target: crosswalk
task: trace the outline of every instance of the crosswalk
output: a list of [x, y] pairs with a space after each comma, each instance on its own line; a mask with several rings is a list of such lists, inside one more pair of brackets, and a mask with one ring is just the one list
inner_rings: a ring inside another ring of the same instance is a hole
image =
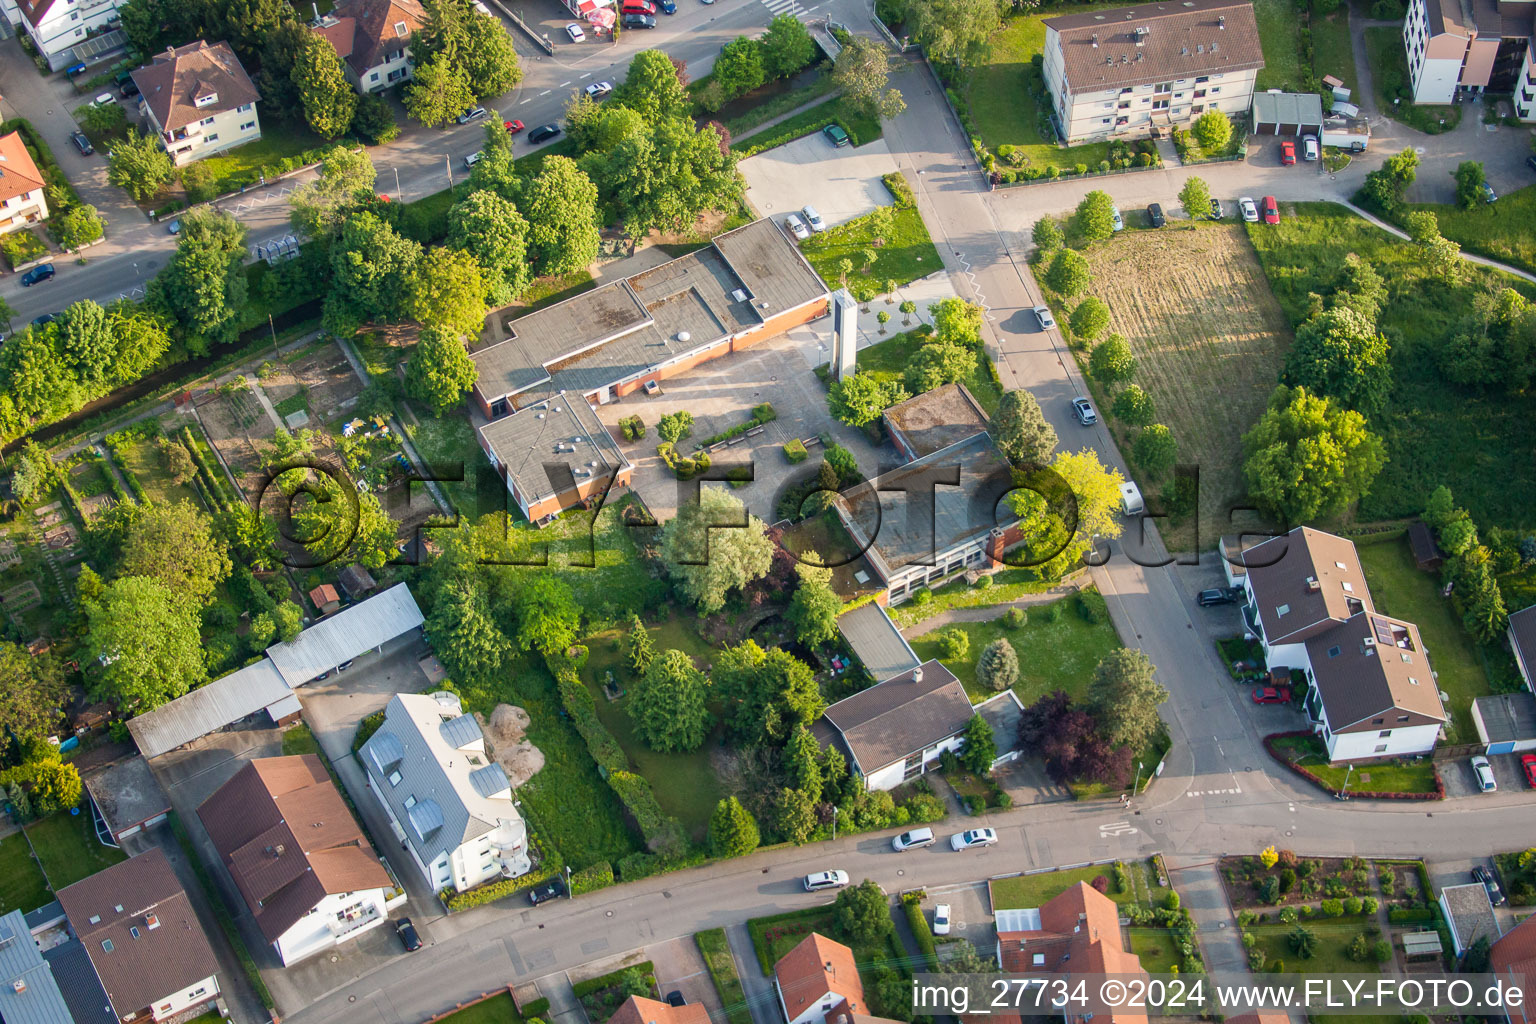
[[795, 0], [761, 0], [764, 6], [775, 15], [789, 13], [797, 18], [803, 17], [809, 12]]

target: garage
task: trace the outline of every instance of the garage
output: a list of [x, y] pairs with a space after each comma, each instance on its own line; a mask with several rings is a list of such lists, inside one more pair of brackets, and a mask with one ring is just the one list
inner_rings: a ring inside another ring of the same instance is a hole
[[1536, 697], [1526, 690], [1516, 693], [1479, 697], [1473, 701], [1472, 714], [1480, 739], [1489, 755], [1520, 753], [1536, 751]]
[[1314, 93], [1285, 93], [1278, 90], [1254, 94], [1252, 111], [1254, 135], [1295, 136], [1307, 134], [1320, 135], [1323, 127], [1322, 97]]

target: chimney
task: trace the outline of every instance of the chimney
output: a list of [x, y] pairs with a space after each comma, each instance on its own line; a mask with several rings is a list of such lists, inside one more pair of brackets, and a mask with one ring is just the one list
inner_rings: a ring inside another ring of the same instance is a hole
[[1306, 580], [1307, 593], [1317, 593], [1320, 589], [1320, 583], [1315, 577], [1309, 576]]
[[1092, 39], [1091, 44], [1093, 48], [1098, 48], [1098, 35], [1096, 32], [1092, 34]]
[[923, 679], [923, 668], [920, 666], [912, 671], [912, 681], [915, 683], [920, 683]]
[[26, 991], [26, 984], [25, 980], [21, 978], [16, 978], [12, 984], [13, 992], [19, 995]]

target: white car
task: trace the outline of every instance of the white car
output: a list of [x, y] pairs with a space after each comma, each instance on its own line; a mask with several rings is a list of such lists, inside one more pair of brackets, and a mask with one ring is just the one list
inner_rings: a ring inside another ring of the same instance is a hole
[[1303, 159], [1306, 161], [1318, 161], [1320, 154], [1319, 141], [1317, 136], [1308, 134], [1303, 136]]
[[787, 215], [784, 222], [787, 229], [793, 234], [796, 239], [806, 239], [810, 237], [811, 232], [804, 222], [797, 214], [792, 213]]
[[468, 154], [464, 159], [464, 164], [466, 168], [473, 168], [483, 157], [483, 151]]
[[1257, 208], [1252, 198], [1248, 197], [1243, 197], [1238, 200], [1239, 207], [1243, 221], [1250, 223], [1257, 223], [1259, 218]]
[[1470, 759], [1470, 764], [1480, 790], [1485, 793], [1495, 792], [1498, 788], [1488, 758], [1483, 756], [1475, 756]]
[[935, 842], [935, 836], [931, 828], [923, 827], [903, 833], [893, 838], [892, 843], [893, 849], [898, 852], [929, 846]]
[[581, 42], [585, 40], [585, 33], [579, 24], [571, 23], [566, 26], [566, 32], [572, 42]]
[[831, 870], [806, 875], [803, 880], [805, 891], [813, 892], [844, 887], [849, 884], [849, 877], [845, 871], [839, 870]]
[[587, 96], [595, 101], [599, 101], [605, 98], [612, 93], [614, 87], [612, 83], [607, 81], [597, 82], [599, 83], [590, 84], [584, 89]]
[[951, 846], [954, 851], [961, 851], [994, 845], [999, 841], [995, 830], [991, 828], [981, 828], [955, 834], [951, 838]]
[[1037, 319], [1042, 330], [1047, 330], [1054, 329], [1056, 326], [1051, 310], [1045, 305], [1033, 307], [1033, 312]]
[[800, 211], [813, 233], [820, 233], [826, 229], [825, 223], [820, 215], [813, 206], [807, 205]]
[[1123, 230], [1124, 226], [1123, 218], [1117, 206], [1112, 204], [1112, 231], [1119, 232]]
[[941, 936], [949, 934], [951, 929], [951, 907], [947, 904], [938, 904], [935, 908], [932, 928], [933, 934]]

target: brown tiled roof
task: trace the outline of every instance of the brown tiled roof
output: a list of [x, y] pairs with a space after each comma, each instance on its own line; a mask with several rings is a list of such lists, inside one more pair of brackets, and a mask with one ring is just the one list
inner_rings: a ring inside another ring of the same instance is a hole
[[1249, 549], [1242, 555], [1250, 585], [1256, 597], [1265, 637], [1269, 645], [1300, 642], [1361, 611], [1373, 609], [1364, 573], [1352, 541], [1308, 527], [1300, 527]]
[[[1531, 915], [1493, 943], [1490, 953], [1491, 972], [1502, 977], [1507, 981], [1515, 976], [1524, 975], [1527, 992], [1536, 976], [1536, 915]], [[1528, 1024], [1533, 1019], [1525, 1005], [1506, 1007], [1511, 1024]]]
[[317, 754], [252, 760], [198, 808], [198, 815], [264, 935], [274, 942], [328, 894], [391, 886], [389, 878], [340, 796]]
[[1252, 3], [1232, 0], [1185, 0], [1071, 14], [1045, 20], [1046, 27], [1059, 33], [1066, 81], [1073, 94], [1136, 86], [1173, 79], [1262, 68], [1264, 64]]
[[789, 1020], [797, 1018], [829, 992], [834, 996], [834, 1005], [830, 1010], [858, 1014], [868, 1014], [868, 1009], [853, 953], [849, 947], [813, 932], [779, 960], [775, 967], [775, 975]]
[[975, 713], [965, 691], [951, 671], [934, 659], [914, 669], [904, 672], [828, 707], [824, 717], [836, 727], [865, 776], [962, 731]]
[[59, 891], [57, 896], [71, 927], [84, 946], [115, 1012], [120, 1017], [151, 1007], [159, 1000], [216, 973], [217, 961], [186, 894], [161, 849], [153, 849], [105, 869]]
[[[427, 15], [418, 0], [341, 0], [331, 12], [334, 24], [328, 22], [315, 29], [332, 43], [341, 57], [360, 75], [381, 62], [383, 54], [408, 46], [412, 35], [424, 25]], [[402, 24], [406, 27], [403, 34], [397, 28]]]
[[[1086, 883], [1079, 882], [1039, 908], [1041, 927], [1038, 931], [1014, 931], [998, 933], [999, 963], [1005, 972], [1024, 973], [1040, 970], [1119, 975], [1144, 973], [1138, 956], [1124, 949], [1119, 924], [1119, 909], [1113, 901]], [[1113, 1024], [1146, 1024], [1147, 1015], [1118, 1010], [1110, 1014]], [[1045, 954], [1044, 968], [1034, 966], [1035, 954]]]
[[710, 1016], [706, 1006], [696, 1003], [689, 1003], [676, 1008], [667, 1003], [644, 997], [630, 996], [610, 1018], [608, 1024], [709, 1024]]
[[318, 608], [328, 604], [339, 602], [340, 597], [335, 587], [330, 584], [320, 584], [309, 592], [310, 599]]
[[1508, 632], [1514, 652], [1529, 682], [1536, 680], [1536, 604], [1509, 615]]
[[[1306, 649], [1330, 728], [1336, 733], [1360, 725], [1360, 731], [1444, 722], [1447, 718], [1418, 628], [1413, 624], [1372, 612], [1363, 612], [1307, 641]], [[1382, 717], [1385, 721], [1372, 725], [1375, 717]], [[1406, 713], [1408, 721], [1398, 721]]]
[[[212, 44], [199, 40], [156, 55], [151, 63], [132, 72], [133, 81], [138, 85], [142, 98], [163, 131], [174, 131], [213, 115], [259, 100], [259, 94], [227, 42]], [[218, 100], [206, 106], [196, 106], [197, 98], [215, 94]]]
[[0, 137], [0, 201], [6, 201], [43, 187], [42, 176], [26, 147], [19, 131]]
[[1225, 1018], [1225, 1024], [1289, 1024], [1289, 1018], [1287, 1014], [1281, 1012], [1263, 1011], [1249, 1013], [1232, 1016]]
[[56, 0], [17, 0], [17, 5], [22, 14], [35, 26], [39, 26]]

